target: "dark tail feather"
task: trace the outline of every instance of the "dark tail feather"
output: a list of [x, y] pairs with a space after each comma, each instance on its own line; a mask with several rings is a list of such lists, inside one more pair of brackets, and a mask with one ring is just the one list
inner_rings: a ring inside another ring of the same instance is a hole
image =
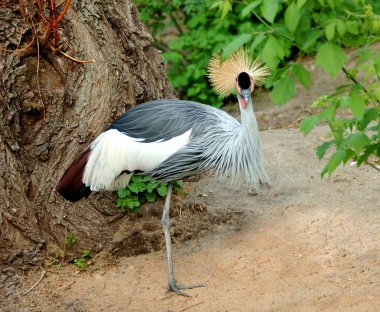
[[56, 188], [59, 194], [63, 196], [67, 200], [74, 202], [78, 201], [84, 197], [88, 197], [91, 192], [90, 188], [85, 185], [82, 181], [84, 169], [87, 163], [90, 151], [90, 148], [87, 148], [81, 155], [77, 157], [71, 165], [65, 172], [59, 182]]

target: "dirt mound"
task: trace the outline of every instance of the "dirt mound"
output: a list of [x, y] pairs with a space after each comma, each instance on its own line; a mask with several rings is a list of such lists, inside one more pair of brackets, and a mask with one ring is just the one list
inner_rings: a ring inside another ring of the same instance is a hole
[[[109, 245], [113, 246], [110, 252], [115, 256], [135, 256], [160, 250], [165, 248], [165, 243], [161, 224], [161, 220], [163, 201], [150, 205], [146, 205], [137, 213], [129, 213], [123, 219], [119, 231], [115, 235], [115, 240]], [[205, 203], [197, 202], [181, 202], [175, 199], [172, 203], [170, 212], [171, 222], [171, 229], [172, 239], [174, 244], [182, 243], [192, 239], [200, 238], [216, 230], [220, 225], [226, 225], [235, 229], [239, 229], [242, 223], [244, 212], [240, 211], [233, 212], [229, 211], [209, 211]], [[128, 228], [128, 232], [123, 230]]]

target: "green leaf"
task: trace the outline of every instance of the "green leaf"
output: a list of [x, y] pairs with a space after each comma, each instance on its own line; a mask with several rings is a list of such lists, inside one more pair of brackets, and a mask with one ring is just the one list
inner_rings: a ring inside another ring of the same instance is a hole
[[297, 63], [293, 65], [292, 70], [292, 71], [294, 75], [301, 84], [305, 87], [309, 87], [310, 85], [310, 72], [307, 70], [301, 65]]
[[316, 42], [323, 33], [321, 30], [317, 30], [317, 31], [313, 29], [314, 30], [309, 30], [307, 34], [307, 39], [302, 45], [302, 49], [303, 51], [307, 51], [312, 48], [314, 48], [314, 46]]
[[147, 193], [146, 192], [145, 197], [148, 202], [154, 202], [156, 198], [156, 194], [152, 192], [153, 193]]
[[378, 112], [376, 108], [372, 108], [367, 110], [366, 110], [364, 114], [363, 119], [357, 123], [357, 126], [360, 131], [365, 131], [367, 127], [372, 121], [377, 120], [380, 113], [380, 111]]
[[138, 175], [133, 175], [131, 178], [132, 182], [139, 182], [143, 181], [143, 177]]
[[167, 185], [162, 183], [157, 187], [157, 190], [158, 194], [162, 197], [166, 196], [168, 189]]
[[340, 165], [345, 158], [347, 152], [344, 150], [337, 150], [331, 157], [327, 165], [327, 171], [330, 176], [336, 168]]
[[345, 35], [346, 31], [346, 25], [343, 21], [339, 20], [337, 20], [336, 23], [336, 28], [341, 38], [342, 37]]
[[333, 22], [332, 22], [326, 26], [325, 30], [326, 38], [330, 41], [334, 38], [335, 32], [335, 28], [336, 24], [334, 20]]
[[231, 1], [227, 1], [225, 0], [222, 5], [221, 8], [221, 13], [222, 11], [221, 18], [224, 19], [230, 11], [232, 11], [232, 5]]
[[344, 108], [348, 107], [349, 103], [349, 97], [347, 96], [341, 96], [339, 99], [339, 105], [343, 108]]
[[178, 187], [182, 188], [184, 183], [184, 181], [182, 180], [179, 180], [175, 181], [175, 183]]
[[174, 182], [173, 185], [173, 191], [176, 192], [177, 192], [183, 189], [183, 182], [184, 184], [183, 180], [178, 180]]
[[69, 250], [72, 246], [72, 245], [76, 243], [76, 240], [73, 233], [72, 232], [68, 232], [66, 239], [66, 245]]
[[324, 157], [324, 156], [326, 152], [334, 143], [334, 141], [327, 141], [329, 142], [325, 142], [317, 147], [316, 150], [316, 154], [320, 160], [321, 159]]
[[335, 7], [335, 0], [327, 0], [327, 4], [328, 3], [330, 7], [334, 9]]
[[231, 42], [231, 43], [227, 45], [223, 51], [222, 55], [222, 59], [224, 60], [228, 58], [229, 56], [240, 48], [246, 43], [252, 39], [252, 34], [250, 34], [244, 33], [246, 34], [242, 34]]
[[346, 164], [350, 159], [355, 158], [356, 158], [355, 155], [355, 154], [351, 149], [347, 149], [346, 151], [346, 155], [344, 159], [343, 160], [343, 164]]
[[123, 198], [128, 196], [132, 193], [131, 192], [130, 190], [126, 188], [121, 188], [123, 189], [118, 189], [117, 192], [119, 198]]
[[374, 60], [374, 68], [378, 77], [379, 80], [380, 78], [380, 53], [377, 53], [377, 54]]
[[141, 191], [138, 183], [137, 182], [135, 183], [130, 183], [128, 186], [129, 190], [133, 192], [134, 193], [138, 194]]
[[309, 134], [318, 122], [319, 120], [319, 116], [317, 115], [311, 115], [313, 116], [309, 116], [302, 120], [301, 124], [300, 125], [300, 131], [305, 135]]
[[272, 36], [270, 36], [268, 40], [266, 42], [263, 49], [262, 54], [263, 59], [270, 69], [274, 71], [276, 70], [278, 65], [280, 61], [280, 59], [283, 59], [285, 55], [284, 49], [280, 42], [276, 37]]
[[289, 30], [293, 33], [297, 28], [298, 23], [300, 19], [300, 13], [297, 7], [296, 3], [293, 2], [286, 10], [285, 13], [285, 23]]
[[219, 9], [220, 9], [223, 3], [223, 0], [217, 0], [219, 1], [215, 1], [210, 5], [210, 9], [213, 10], [218, 8]]
[[142, 181], [146, 182], [151, 181], [154, 179], [150, 176], [143, 176], [142, 179]]
[[257, 0], [250, 3], [246, 6], [245, 7], [241, 12], [241, 17], [244, 18], [248, 16], [257, 6], [261, 4], [262, 1], [261, 0]]
[[357, 165], [360, 166], [364, 161], [368, 160], [368, 157], [373, 154], [375, 156], [380, 157], [380, 144], [373, 144], [375, 145], [370, 145], [365, 149], [363, 154], [359, 157], [357, 159]]
[[250, 51], [252, 51], [253, 52], [258, 45], [266, 38], [266, 35], [264, 33], [260, 33], [262, 34], [257, 35], [253, 41], [250, 47]]
[[295, 85], [294, 81], [291, 77], [287, 76], [282, 78], [274, 85], [273, 89], [269, 94], [272, 100], [276, 105], [280, 105], [280, 106], [286, 103], [294, 96], [295, 90]]
[[90, 256], [90, 251], [86, 249], [84, 249], [82, 253], [82, 256], [80, 257], [85, 258], [89, 258]]
[[358, 117], [359, 118], [363, 118], [364, 114], [365, 106], [365, 100], [359, 91], [354, 91], [350, 93], [349, 98], [349, 106], [354, 116]]
[[159, 183], [156, 181], [153, 181], [149, 182], [146, 186], [146, 188], [147, 192], [151, 193], [156, 187], [157, 189], [157, 187]]
[[330, 126], [331, 132], [335, 139], [336, 143], [336, 145], [339, 145], [342, 140], [343, 140], [344, 130], [346, 126], [347, 120], [345, 119], [339, 118], [335, 118], [332, 122], [331, 120]]
[[365, 49], [359, 49], [354, 55], [359, 57], [357, 61], [357, 65], [362, 64], [369, 60], [373, 55], [373, 52]]
[[268, 22], [273, 23], [275, 18], [277, 14], [278, 9], [280, 0], [265, 0], [260, 7], [262, 15]]
[[321, 172], [321, 178], [323, 178], [323, 176], [327, 173], [328, 169], [328, 165], [326, 165]]
[[306, 0], [297, 0], [297, 8], [300, 9], [301, 9], [306, 2], [308, 1]]
[[351, 134], [346, 138], [342, 141], [342, 147], [346, 148], [350, 148], [354, 151], [356, 155], [359, 155], [362, 150], [368, 145], [370, 144], [370, 140], [366, 134], [362, 133], [358, 132], [360, 133], [355, 133]]
[[119, 208], [121, 212], [125, 212], [126, 209], [125, 209], [127, 205], [127, 199], [125, 198], [118, 198], [116, 202], [116, 207]]
[[[378, 87], [378, 89], [377, 87], [373, 93], [374, 98], [379, 102], [380, 102], [380, 87]], [[378, 78], [380, 81], [380, 76]]]
[[336, 101], [334, 104], [321, 111], [319, 115], [319, 120], [325, 120], [329, 122], [331, 122], [333, 121], [335, 116], [338, 103]]
[[140, 203], [137, 197], [138, 196], [132, 196], [134, 197], [130, 197], [126, 199], [126, 203], [127, 207], [131, 210], [135, 210], [133, 209], [136, 208], [140, 206]]
[[316, 58], [316, 63], [324, 68], [325, 71], [329, 73], [332, 77], [336, 78], [339, 72], [342, 68], [347, 59], [346, 53], [338, 46], [330, 42], [328, 42], [321, 45], [318, 50]]
[[357, 21], [349, 21], [346, 23], [347, 29], [347, 31], [350, 33], [355, 35], [359, 34], [359, 25]]

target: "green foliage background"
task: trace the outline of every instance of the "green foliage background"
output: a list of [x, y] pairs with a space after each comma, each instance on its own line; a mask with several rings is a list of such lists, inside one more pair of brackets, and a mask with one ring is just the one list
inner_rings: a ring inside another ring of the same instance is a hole
[[[264, 87], [270, 90], [270, 97], [275, 105], [283, 105], [295, 96], [295, 81], [307, 88], [312, 83], [310, 73], [300, 62], [303, 56], [315, 56], [317, 65], [322, 67], [334, 79], [342, 70], [347, 78], [347, 84], [338, 87], [336, 92], [317, 99], [312, 106], [316, 111], [315, 115], [306, 118], [301, 125], [301, 131], [307, 135], [319, 121], [326, 123], [330, 126], [330, 138], [317, 148], [317, 156], [323, 158], [330, 147], [336, 147], [321, 175], [330, 174], [342, 163], [353, 160], [359, 165], [366, 162], [375, 168], [380, 156], [380, 103], [380, 55], [376, 49], [370, 47], [380, 39], [380, 1], [348, 0], [250, 0], [245, 1], [219, 0], [178, 0], [172, 1], [148, 0], [135, 0], [143, 21], [150, 29], [167, 65], [169, 78], [174, 88], [178, 90], [180, 97], [202, 102], [215, 106], [222, 106], [222, 100], [213, 93], [206, 78], [206, 66], [213, 52], [218, 52], [223, 49], [222, 57], [226, 58], [242, 46], [248, 46], [255, 56], [261, 56], [273, 73]], [[350, 61], [345, 48], [356, 48], [354, 58]], [[355, 65], [348, 67], [349, 62]]]

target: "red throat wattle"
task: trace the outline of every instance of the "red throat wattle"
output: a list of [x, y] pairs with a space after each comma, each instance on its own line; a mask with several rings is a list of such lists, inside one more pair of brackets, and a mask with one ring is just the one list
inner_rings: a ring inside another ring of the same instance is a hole
[[240, 96], [241, 100], [240, 103], [241, 101], [241, 105], [243, 109], [245, 109], [247, 105], [247, 104], [244, 98]]

